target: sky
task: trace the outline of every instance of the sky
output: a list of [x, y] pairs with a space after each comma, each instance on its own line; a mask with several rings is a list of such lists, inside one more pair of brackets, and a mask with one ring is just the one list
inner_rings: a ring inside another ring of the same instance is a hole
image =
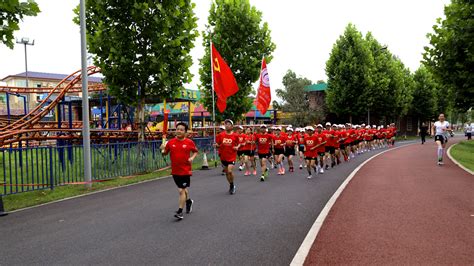
[[[263, 13], [263, 21], [268, 22], [272, 39], [277, 47], [273, 54], [274, 58], [268, 67], [273, 99], [275, 90], [283, 87], [282, 79], [289, 68], [297, 74], [313, 81], [326, 80], [325, 67], [333, 45], [343, 32], [348, 23], [352, 23], [364, 34], [370, 31], [380, 43], [386, 45], [391, 52], [399, 57], [412, 72], [420, 66], [424, 46], [429, 44], [426, 34], [430, 32], [438, 17], [444, 17], [443, 9], [451, 0], [290, 0], [250, 0], [251, 4]], [[28, 71], [69, 74], [81, 68], [81, 64], [79, 27], [72, 22], [74, 15], [72, 11], [80, 0], [36, 0], [42, 12], [35, 17], [27, 17], [20, 24], [20, 30], [14, 34], [16, 38], [27, 37], [35, 40], [35, 46], [28, 46]], [[25, 72], [24, 53], [24, 45], [17, 44], [13, 50], [0, 44], [0, 79], [12, 74]], [[195, 40], [195, 47], [191, 52], [194, 63], [190, 70], [194, 76], [192, 82], [184, 87], [196, 90], [199, 83], [198, 60], [203, 56], [202, 37]], [[211, 0], [193, 0], [196, 4], [195, 12], [198, 19], [198, 28], [199, 32], [205, 29]]]

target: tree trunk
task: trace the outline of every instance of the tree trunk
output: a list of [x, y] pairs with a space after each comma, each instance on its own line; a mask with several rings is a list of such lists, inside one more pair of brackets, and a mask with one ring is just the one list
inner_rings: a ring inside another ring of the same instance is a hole
[[137, 108], [138, 122], [139, 126], [138, 141], [140, 142], [144, 142], [145, 140], [145, 98], [141, 98], [138, 103]]

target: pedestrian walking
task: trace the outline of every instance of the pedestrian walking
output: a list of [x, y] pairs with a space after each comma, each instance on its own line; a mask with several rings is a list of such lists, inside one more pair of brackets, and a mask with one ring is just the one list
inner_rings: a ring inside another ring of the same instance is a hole
[[420, 127], [420, 134], [419, 132], [421, 139], [421, 144], [424, 144], [426, 141], [426, 137], [428, 134], [428, 127], [424, 121]]

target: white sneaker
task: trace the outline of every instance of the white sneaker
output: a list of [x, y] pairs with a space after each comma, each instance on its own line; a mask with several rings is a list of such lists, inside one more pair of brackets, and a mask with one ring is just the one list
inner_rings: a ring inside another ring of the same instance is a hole
[[312, 175], [310, 175], [306, 178], [309, 179], [313, 178], [312, 177]]
[[241, 164], [239, 167], [239, 171], [242, 171], [243, 170], [243, 166]]
[[322, 174], [324, 174], [324, 172], [323, 168], [320, 168], [320, 169], [319, 173]]

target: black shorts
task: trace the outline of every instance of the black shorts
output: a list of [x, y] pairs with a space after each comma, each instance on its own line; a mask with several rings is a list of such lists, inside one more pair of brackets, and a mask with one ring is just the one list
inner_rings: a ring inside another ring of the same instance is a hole
[[326, 152], [330, 153], [331, 154], [335, 154], [335, 152], [336, 148], [331, 146], [326, 146]]
[[238, 158], [239, 157], [245, 154], [243, 153], [246, 151], [242, 150], [238, 150], [237, 153]]
[[245, 153], [242, 153], [246, 156], [250, 156], [251, 157], [255, 155], [255, 151], [251, 150], [244, 150], [243, 152]]
[[309, 157], [305, 157], [305, 160], [317, 160], [317, 158]]
[[267, 159], [271, 157], [271, 154], [269, 153], [265, 153], [267, 154], [258, 154], [258, 157], [261, 159], [266, 158]]
[[339, 147], [341, 149], [345, 149], [346, 145], [345, 147], [345, 144], [340, 144]]
[[318, 154], [321, 158], [322, 157], [325, 155], [325, 152], [318, 152]]
[[278, 156], [279, 155], [283, 155], [285, 152], [285, 150], [283, 149], [275, 149], [274, 151], [274, 155]]
[[286, 147], [285, 152], [285, 156], [287, 157], [291, 156], [295, 156], [295, 150], [294, 148], [290, 148]]
[[222, 165], [225, 167], [227, 167], [229, 165], [235, 165], [235, 161], [229, 162], [231, 161], [223, 161], [221, 160]]
[[185, 188], [190, 187], [190, 176], [188, 175], [172, 175], [173, 179], [178, 188], [184, 189]]
[[444, 144], [448, 142], [448, 141], [447, 137], [440, 135], [435, 135], [435, 142], [438, 141], [442, 142], [440, 143], [443, 144]]

